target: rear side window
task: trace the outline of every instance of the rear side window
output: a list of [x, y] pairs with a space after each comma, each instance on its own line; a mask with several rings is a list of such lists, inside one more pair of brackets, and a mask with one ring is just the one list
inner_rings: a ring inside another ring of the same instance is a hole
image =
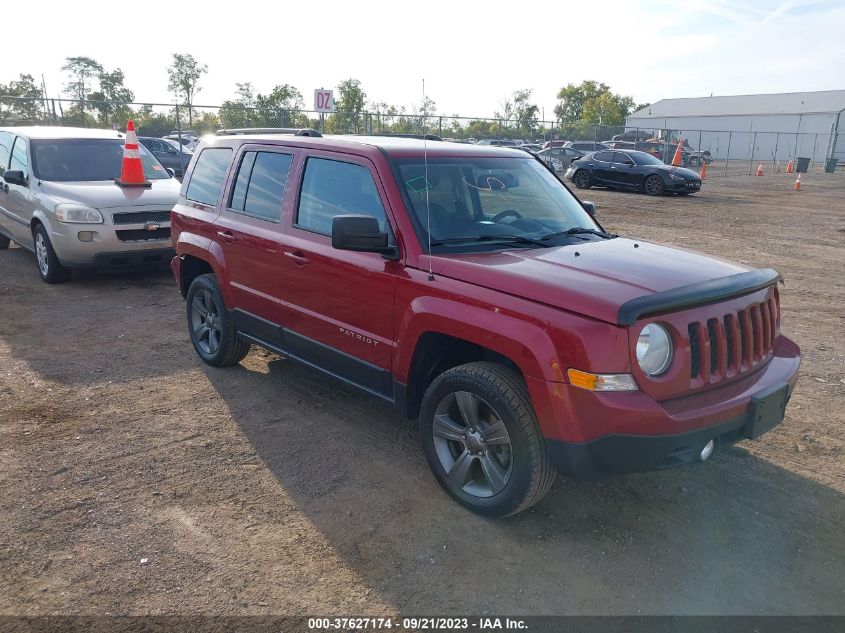
[[320, 158], [309, 158], [306, 164], [296, 221], [299, 227], [321, 234], [331, 235], [333, 216], [348, 214], [360, 214], [372, 216], [378, 219], [381, 231], [387, 231], [386, 215], [370, 171], [361, 165]]
[[613, 158], [613, 152], [602, 151], [598, 152], [594, 155], [594, 160], [605, 162], [612, 162]]
[[278, 222], [281, 214], [281, 204], [292, 159], [290, 154], [267, 152], [246, 152], [241, 162], [231, 202], [230, 209], [255, 217]]
[[9, 170], [19, 170], [23, 172], [24, 177], [29, 176], [28, 158], [26, 146], [26, 140], [21, 137], [17, 137], [12, 151]]
[[13, 136], [10, 132], [0, 131], [0, 174], [8, 168], [9, 160], [11, 153], [11, 148]]
[[225, 178], [232, 153], [232, 148], [207, 148], [202, 151], [193, 170], [186, 192], [186, 197], [191, 200], [213, 206], [216, 205]]

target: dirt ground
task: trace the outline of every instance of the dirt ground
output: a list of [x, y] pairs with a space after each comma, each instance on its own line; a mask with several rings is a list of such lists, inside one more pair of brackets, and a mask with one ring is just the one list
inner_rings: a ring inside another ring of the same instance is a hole
[[591, 483], [559, 479], [546, 499], [532, 510], [507, 520], [485, 520], [462, 510], [439, 489], [422, 458], [416, 425], [397, 418], [390, 408], [258, 348], [239, 367], [217, 370], [199, 363], [186, 334], [183, 304], [168, 271], [119, 276], [77, 275], [69, 285], [47, 286], [38, 279], [33, 256], [19, 247], [0, 252], [0, 614], [388, 614], [392, 613], [635, 614], [845, 614], [845, 459], [845, 178], [812, 174], [797, 194], [788, 175], [710, 179], [698, 196], [656, 198], [598, 190], [580, 193], [599, 204], [599, 219], [615, 232], [696, 249], [757, 266], [773, 266], [783, 274], [784, 331], [796, 339], [804, 353], [800, 382], [783, 424], [759, 440], [722, 451], [706, 464]]

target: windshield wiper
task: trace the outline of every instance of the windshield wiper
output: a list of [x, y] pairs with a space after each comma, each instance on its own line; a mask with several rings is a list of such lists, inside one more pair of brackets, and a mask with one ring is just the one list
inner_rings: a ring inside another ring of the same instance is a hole
[[591, 234], [608, 239], [618, 237], [618, 235], [609, 233], [599, 230], [582, 227], [574, 227], [567, 230], [556, 232], [542, 236], [539, 240], [547, 240], [560, 237], [583, 234]]
[[492, 235], [470, 236], [458, 237], [432, 241], [430, 245], [435, 246], [450, 244], [481, 242], [491, 242], [500, 241], [514, 243], [535, 245], [546, 248], [549, 245], [539, 240], [523, 236], [505, 234], [503, 235]]

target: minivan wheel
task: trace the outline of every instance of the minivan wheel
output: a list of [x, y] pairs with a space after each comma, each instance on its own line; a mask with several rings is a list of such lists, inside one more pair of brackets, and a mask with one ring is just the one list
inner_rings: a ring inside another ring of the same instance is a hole
[[494, 517], [503, 517], [517, 513], [538, 502], [548, 491], [554, 481], [555, 471], [547, 455], [537, 420], [522, 378], [511, 369], [489, 362], [475, 362], [449, 369], [434, 380], [425, 393], [420, 413], [420, 430], [425, 456], [438, 482], [458, 503], [478, 514]]
[[582, 189], [587, 189], [591, 187], [591, 176], [589, 172], [584, 169], [579, 169], [573, 176], [573, 181], [577, 188]]
[[651, 175], [645, 181], [643, 186], [645, 194], [652, 196], [661, 196], [664, 192], [664, 184], [662, 178], [656, 175]]
[[195, 350], [202, 360], [210, 365], [220, 367], [239, 363], [249, 352], [251, 345], [239, 337], [230, 314], [226, 307], [214, 274], [204, 274], [194, 279], [188, 290], [186, 298], [188, 328], [190, 337]]
[[66, 282], [70, 277], [71, 270], [61, 265], [57, 257], [50, 241], [46, 228], [41, 224], [37, 224], [33, 233], [35, 249], [36, 262], [41, 279], [47, 283], [52, 284]]

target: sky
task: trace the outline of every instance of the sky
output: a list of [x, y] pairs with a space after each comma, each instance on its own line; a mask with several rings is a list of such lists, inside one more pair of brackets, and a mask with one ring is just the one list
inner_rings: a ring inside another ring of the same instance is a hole
[[550, 119], [560, 87], [590, 79], [608, 84], [614, 92], [633, 97], [637, 104], [675, 97], [845, 89], [845, 0], [771, 2], [707, 0], [641, 0], [578, 2], [567, 0], [514, 2], [450, 0], [393, 1], [224, 2], [140, 4], [86, 0], [49, 7], [50, 18], [32, 28], [5, 29], [6, 50], [27, 52], [7, 58], [0, 73], [0, 82], [8, 82], [24, 72], [45, 80], [49, 97], [59, 97], [67, 76], [60, 70], [66, 56], [89, 56], [109, 69], [121, 68], [137, 101], [171, 103], [166, 72], [173, 52], [189, 53], [209, 68], [194, 103], [216, 105], [234, 96], [236, 82], [251, 82], [258, 92], [268, 92], [277, 84], [291, 83], [303, 93], [307, 107], [313, 107], [313, 89], [334, 86], [346, 78], [359, 78], [369, 100], [411, 107], [422, 100], [422, 81], [441, 114], [490, 117], [515, 89], [533, 89], [533, 100]]

